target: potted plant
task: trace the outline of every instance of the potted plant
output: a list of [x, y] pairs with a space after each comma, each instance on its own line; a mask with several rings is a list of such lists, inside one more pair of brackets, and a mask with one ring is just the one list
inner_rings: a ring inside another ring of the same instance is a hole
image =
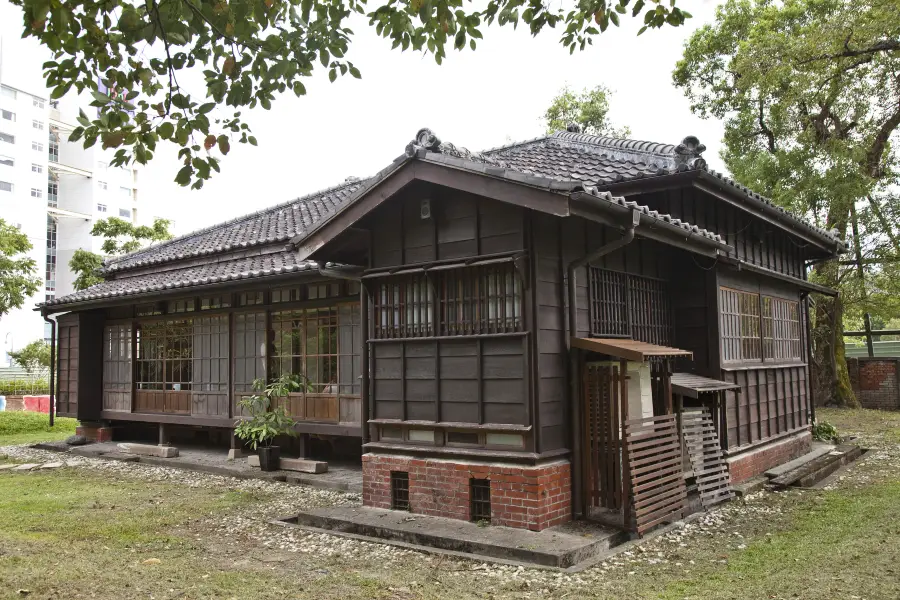
[[286, 397], [292, 392], [298, 391], [304, 388], [299, 377], [287, 374], [267, 385], [263, 379], [257, 379], [252, 383], [255, 394], [241, 400], [238, 405], [244, 409], [246, 417], [235, 422], [235, 436], [247, 443], [258, 453], [261, 471], [273, 471], [279, 469], [280, 455], [280, 447], [273, 445], [277, 435], [295, 435], [294, 426], [296, 422], [288, 415], [283, 403], [279, 404], [277, 399]]

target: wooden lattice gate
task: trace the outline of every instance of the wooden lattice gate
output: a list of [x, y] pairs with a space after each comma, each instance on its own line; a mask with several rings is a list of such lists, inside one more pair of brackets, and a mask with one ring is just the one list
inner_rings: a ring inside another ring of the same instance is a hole
[[731, 499], [734, 495], [731, 489], [728, 468], [721, 449], [721, 444], [708, 408], [704, 407], [700, 409], [687, 410], [682, 413], [682, 435], [697, 484], [701, 505], [707, 509], [716, 504]]
[[621, 509], [623, 493], [621, 457], [619, 388], [621, 384], [619, 368], [609, 365], [586, 363], [584, 374], [584, 396], [585, 400], [584, 431], [584, 471], [583, 476], [585, 494], [584, 505], [589, 512], [591, 508]]
[[627, 421], [624, 425], [625, 451], [625, 460], [633, 509], [631, 522], [626, 521], [626, 526], [640, 535], [660, 523], [677, 520], [682, 517], [687, 495], [683, 472], [682, 455], [677, 416], [671, 414]]

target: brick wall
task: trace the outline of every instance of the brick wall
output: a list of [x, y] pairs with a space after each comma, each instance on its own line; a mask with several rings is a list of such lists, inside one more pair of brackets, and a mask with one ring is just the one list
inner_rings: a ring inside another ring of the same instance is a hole
[[727, 458], [728, 466], [732, 484], [740, 483], [763, 473], [767, 470], [791, 460], [809, 452], [811, 444], [811, 433], [807, 430], [788, 437], [757, 447]]
[[409, 473], [410, 511], [416, 513], [470, 520], [470, 478], [490, 480], [491, 496], [491, 524], [539, 531], [571, 520], [571, 479], [569, 462], [561, 461], [539, 466], [525, 466], [418, 458], [407, 456], [367, 454], [362, 456], [363, 476], [363, 505], [391, 509], [390, 471], [401, 471]]
[[847, 359], [852, 387], [860, 403], [864, 408], [879, 409], [900, 409], [900, 379], [898, 375], [900, 359], [896, 358], [871, 358], [865, 357]]

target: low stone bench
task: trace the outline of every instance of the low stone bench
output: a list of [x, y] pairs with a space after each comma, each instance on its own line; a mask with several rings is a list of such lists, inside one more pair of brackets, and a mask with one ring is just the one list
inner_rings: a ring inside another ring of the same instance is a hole
[[[327, 462], [296, 458], [280, 458], [280, 470], [294, 471], [308, 473], [317, 474], [326, 473], [328, 469]], [[247, 457], [247, 464], [252, 467], [259, 467], [259, 457], [256, 455], [251, 455]]]

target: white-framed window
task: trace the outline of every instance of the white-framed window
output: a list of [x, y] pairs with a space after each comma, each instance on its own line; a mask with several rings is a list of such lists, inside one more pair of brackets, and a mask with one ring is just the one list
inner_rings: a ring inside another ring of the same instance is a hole
[[48, 206], [54, 207], [58, 207], [58, 196], [59, 190], [58, 179], [55, 179], [52, 174], [48, 176], [48, 185], [47, 189], [48, 193], [47, 198], [47, 202]]
[[16, 116], [14, 112], [5, 109], [0, 111], [0, 118], [10, 121], [15, 122], [16, 120]]
[[34, 163], [33, 162], [31, 169], [33, 173], [35, 173], [42, 174], [44, 169], [42, 165]]
[[34, 151], [42, 152], [44, 151], [44, 147], [43, 143], [39, 142], [32, 142], [31, 146]]
[[9, 182], [1, 181], [0, 182], [0, 191], [12, 192], [14, 188], [13, 184]]
[[45, 107], [45, 103], [43, 99], [35, 97], [33, 97], [33, 106], [42, 109]]
[[15, 89], [5, 86], [0, 85], [0, 97], [7, 98], [13, 100], [17, 99], [17, 92]]
[[43, 191], [37, 188], [31, 188], [31, 197], [37, 198], [41, 198], [43, 195]]
[[97, 183], [99, 189], [106, 190], [108, 189], [108, 185], [107, 182], [98, 180]]
[[120, 208], [119, 211], [119, 216], [121, 217], [130, 219], [132, 216], [132, 211], [129, 209], [124, 209]]
[[121, 186], [120, 188], [120, 192], [124, 197], [131, 198], [132, 196], [132, 189], [127, 187]]
[[41, 121], [37, 120], [33, 120], [33, 128], [42, 131], [44, 130], [44, 123]]
[[6, 156], [0, 155], [0, 165], [5, 166], [10, 166], [10, 167], [14, 166], [15, 161], [14, 158]]
[[108, 212], [108, 208], [106, 204], [98, 203], [97, 206], [97, 212], [104, 213]]
[[10, 144], [14, 144], [15, 142], [15, 136], [13, 135], [0, 132], [0, 141], [5, 142]]

